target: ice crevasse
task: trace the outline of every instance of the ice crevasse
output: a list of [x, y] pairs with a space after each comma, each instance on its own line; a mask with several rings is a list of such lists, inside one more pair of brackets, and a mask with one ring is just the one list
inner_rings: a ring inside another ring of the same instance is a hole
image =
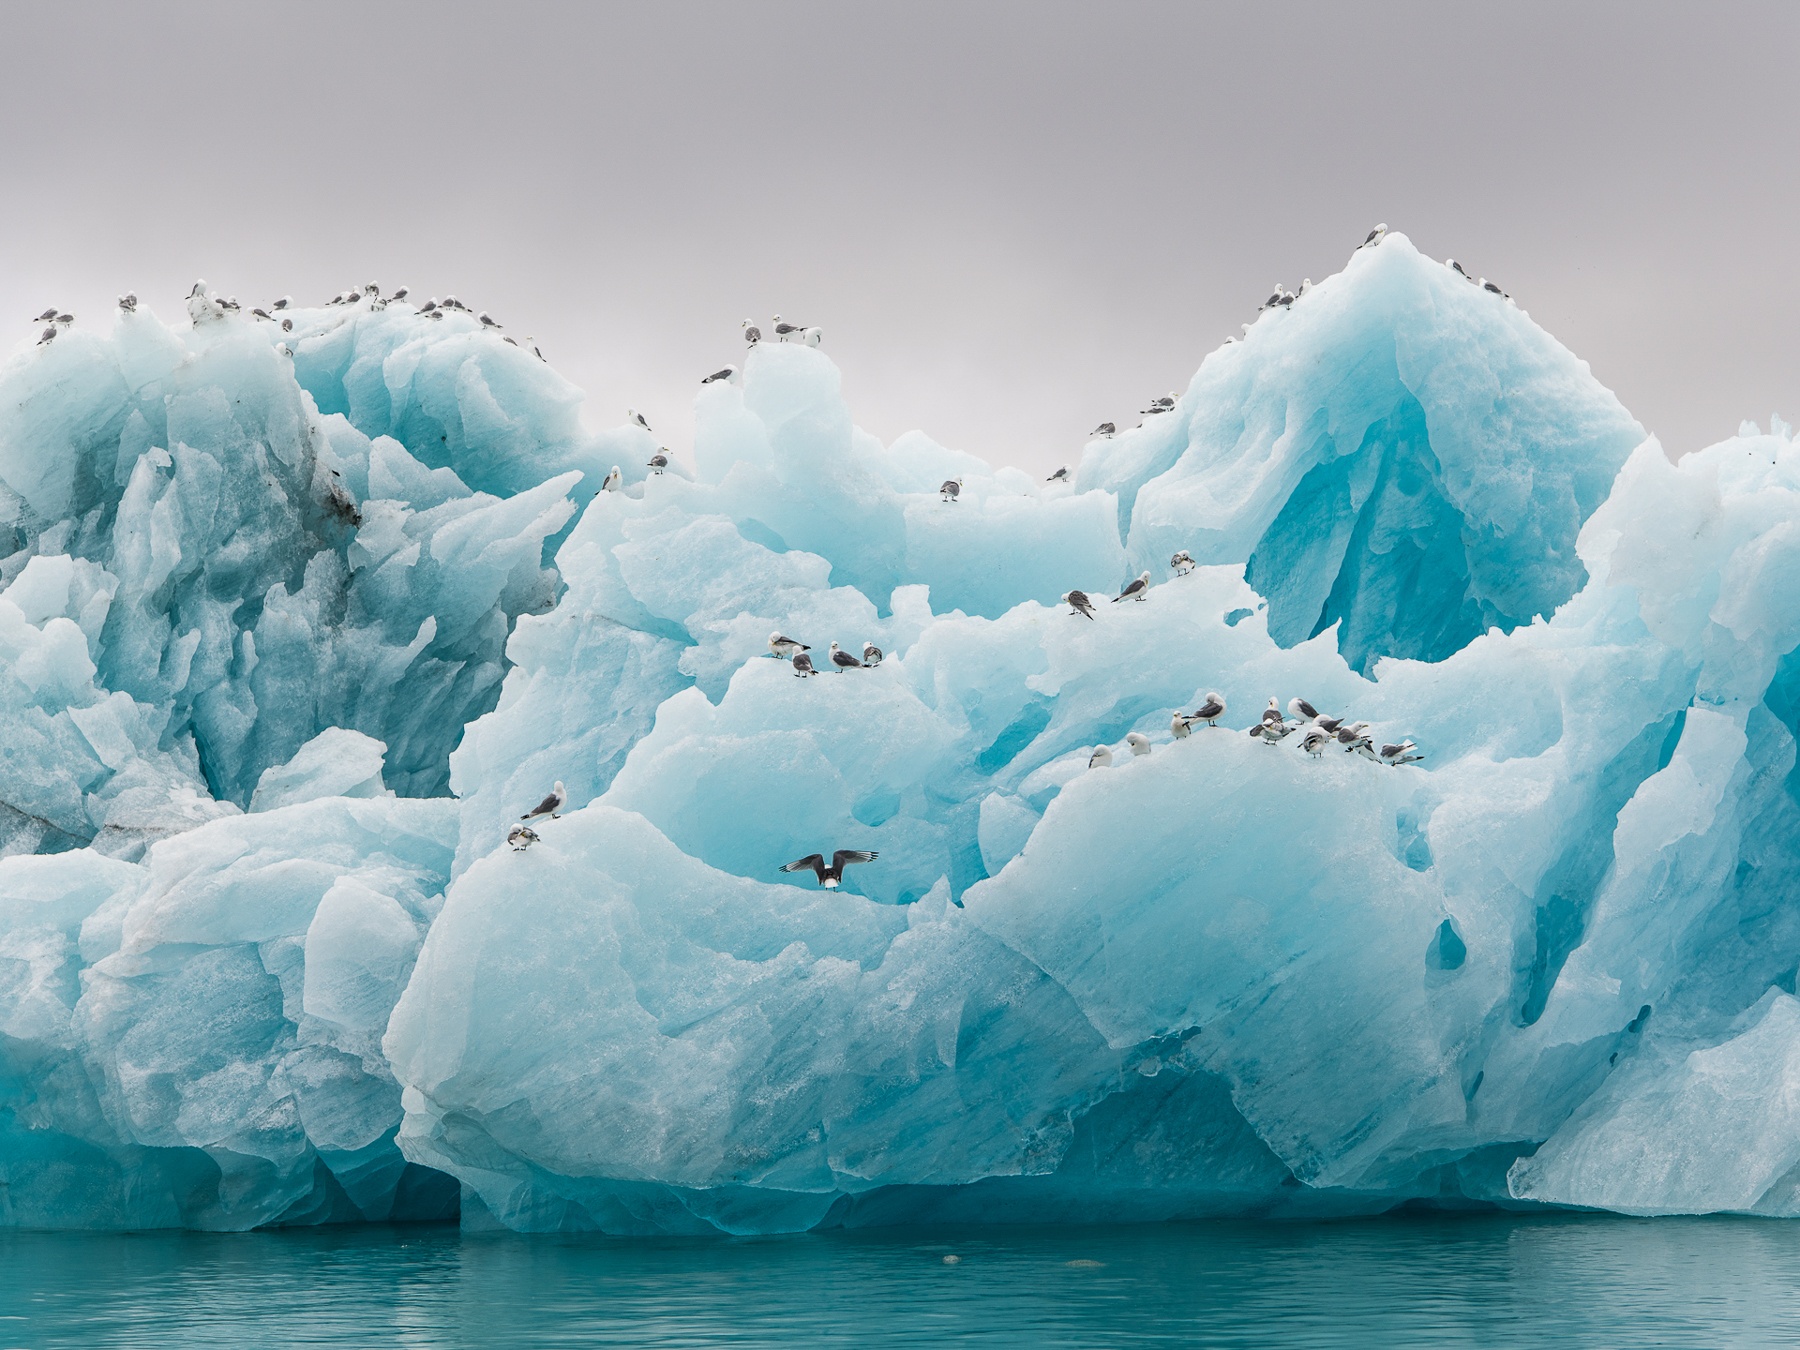
[[[690, 466], [649, 474], [650, 432], [583, 429], [576, 390], [467, 315], [366, 302], [293, 312], [292, 332], [203, 305], [176, 327], [140, 310], [12, 356], [0, 377], [0, 1225], [217, 1228], [458, 1215], [468, 1227], [744, 1234], [920, 1220], [1086, 1220], [1381, 1212], [1402, 1204], [1596, 1207], [1631, 1213], [1800, 1213], [1800, 762], [1800, 451], [1780, 422], [1672, 461], [1579, 361], [1511, 305], [1391, 235], [1209, 357], [1171, 410], [1086, 448], [1068, 480], [1047, 484], [909, 434], [886, 446], [855, 427], [825, 354], [769, 342], [699, 394]], [[1425, 755], [1402, 767], [1245, 735], [1269, 700], [1300, 696]], [[835, 847], [877, 851], [833, 892], [780, 864]], [[569, 800], [520, 852], [506, 832], [559, 779]], [[815, 678], [767, 655], [773, 630], [813, 645]], [[1177, 737], [1171, 718], [1216, 691], [1228, 712]], [[829, 642], [886, 659], [838, 673], [822, 657]], [[1110, 601], [1145, 570], [1145, 598]]]

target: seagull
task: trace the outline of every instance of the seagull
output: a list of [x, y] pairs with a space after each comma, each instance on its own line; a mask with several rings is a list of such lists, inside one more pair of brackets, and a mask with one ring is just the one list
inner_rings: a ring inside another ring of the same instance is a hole
[[46, 345], [53, 341], [57, 335], [58, 331], [54, 325], [50, 325], [44, 329], [37, 345]]
[[478, 315], [478, 319], [483, 327], [498, 329], [502, 327], [500, 323], [492, 318], [487, 312], [483, 311]]
[[125, 312], [135, 312], [138, 305], [138, 299], [135, 293], [128, 293], [119, 298], [119, 308]]
[[940, 489], [941, 498], [945, 502], [955, 502], [958, 498], [964, 482], [961, 478], [947, 480], [941, 484]]
[[1060, 467], [1044, 481], [1049, 482], [1065, 481], [1069, 479], [1070, 472], [1067, 465]]
[[1126, 737], [1126, 741], [1134, 757], [1146, 756], [1151, 753], [1151, 743], [1148, 737], [1139, 732], [1130, 732]]
[[444, 307], [465, 310], [468, 308], [453, 295], [447, 295], [443, 302]]
[[273, 321], [272, 316], [269, 312], [259, 307], [251, 309], [253, 317], [260, 320]]
[[1308, 727], [1303, 737], [1301, 744], [1301, 749], [1316, 758], [1322, 754], [1325, 747], [1331, 743], [1331, 735], [1318, 726]]
[[737, 367], [729, 365], [703, 378], [701, 382], [704, 385], [721, 381], [730, 381], [737, 372]]
[[406, 286], [399, 286], [392, 294], [390, 299], [397, 302], [405, 299], [409, 293], [409, 288]]
[[278, 354], [291, 359], [294, 355], [293, 349], [287, 343], [280, 343], [276, 349]]
[[811, 658], [807, 654], [807, 650], [803, 649], [794, 653], [791, 660], [795, 676], [802, 678], [816, 674]]
[[646, 462], [648, 467], [657, 475], [662, 474], [668, 466], [669, 460], [666, 449], [659, 449], [658, 453], [654, 455]]
[[1393, 766], [1416, 762], [1423, 759], [1424, 755], [1416, 753], [1416, 744], [1409, 739], [1396, 744], [1383, 744], [1379, 753], [1381, 761]]
[[831, 862], [828, 866], [821, 854], [813, 854], [781, 866], [780, 870], [784, 872], [796, 872], [811, 869], [816, 876], [819, 884], [824, 889], [838, 889], [844, 868], [849, 865], [874, 861], [879, 856], [876, 851], [839, 849], [834, 852]]
[[437, 299], [434, 297], [429, 299], [419, 310], [420, 315], [430, 315], [436, 313], [440, 307]]
[[1105, 745], [1101, 745], [1094, 748], [1088, 763], [1088, 769], [1111, 767], [1113, 763], [1113, 757], [1111, 749]]
[[760, 329], [749, 319], [745, 319], [741, 325], [747, 342], [753, 346], [759, 343], [762, 337]]
[[1484, 290], [1510, 300], [1510, 296], [1505, 292], [1496, 284], [1484, 278], [1481, 283]]
[[1178, 576], [1184, 576], [1191, 572], [1196, 566], [1195, 562], [1191, 555], [1185, 550], [1178, 550], [1171, 556], [1170, 567]]
[[1287, 293], [1282, 283], [1277, 282], [1270, 296], [1259, 308], [1259, 312], [1280, 305]]
[[1113, 598], [1113, 604], [1129, 598], [1140, 602], [1146, 599], [1148, 590], [1150, 586], [1150, 573], [1146, 570], [1136, 579], [1128, 583], [1118, 596]]
[[292, 332], [293, 328], [293, 319], [285, 317], [281, 321], [281, 327], [284, 332]]
[[523, 824], [513, 825], [507, 836], [507, 843], [512, 846], [513, 851], [523, 851], [532, 844], [539, 841], [539, 835], [528, 826]]
[[798, 653], [809, 651], [810, 646], [787, 637], [778, 630], [771, 633], [768, 642], [771, 651], [778, 659], [787, 659]]
[[72, 325], [74, 321], [74, 316], [70, 313], [64, 312], [56, 315], [54, 321], [57, 325], [66, 328]]
[[1303, 698], [1295, 697], [1289, 701], [1288, 710], [1295, 718], [1303, 722], [1311, 722], [1320, 716], [1316, 708]]
[[885, 657], [882, 649], [869, 642], [865, 642], [863, 650], [863, 665], [871, 668], [880, 665]]
[[1467, 273], [1465, 269], [1454, 259], [1446, 259], [1447, 265], [1466, 280], [1473, 283], [1475, 279]]
[[619, 466], [614, 465], [603, 481], [602, 490], [608, 492], [619, 492], [621, 485], [621, 474]]
[[1072, 614], [1084, 615], [1091, 620], [1095, 620], [1095, 612], [1090, 599], [1085, 592], [1078, 590], [1072, 590], [1061, 597], [1062, 602], [1070, 605]]
[[1275, 744], [1299, 728], [1295, 724], [1284, 721], [1273, 722], [1265, 721], [1252, 729], [1252, 735], [1260, 733], [1261, 737], [1266, 743]]
[[1320, 715], [1315, 718], [1313, 724], [1330, 735], [1335, 735], [1339, 728], [1344, 722], [1343, 718]]
[[1280, 709], [1278, 698], [1271, 697], [1261, 716], [1261, 720], [1264, 725], [1275, 724], [1285, 724], [1285, 719]]
[[1216, 720], [1225, 713], [1227, 705], [1223, 695], [1215, 691], [1207, 693], [1201, 705], [1190, 717], [1193, 721], [1205, 721], [1210, 726], [1216, 726]]
[[280, 311], [289, 308], [292, 302], [292, 297], [285, 295], [272, 304], [270, 308], [274, 311]]
[[372, 281], [365, 284], [362, 289], [365, 296], [372, 298], [379, 298], [380, 292], [379, 287], [376, 282]]
[[829, 658], [834, 666], [840, 671], [851, 668], [862, 668], [863, 664], [855, 655], [842, 650], [836, 641], [832, 641], [829, 645]]
[[568, 798], [564, 784], [560, 780], [554, 783], [552, 792], [530, 811], [520, 817], [520, 821], [528, 821], [547, 816], [552, 819], [559, 818], [558, 814]]
[[1387, 223], [1380, 223], [1371, 231], [1358, 249], [1377, 246], [1388, 231]]
[[1108, 421], [1100, 424], [1090, 433], [1090, 438], [1110, 438], [1115, 435], [1117, 429], [1115, 423]]
[[59, 307], [53, 306], [48, 308], [45, 312], [36, 317], [33, 322], [40, 323], [49, 323], [55, 319], [59, 311]]
[[804, 329], [802, 333], [802, 341], [808, 346], [815, 349], [822, 345], [822, 329], [815, 326]]
[[650, 430], [647, 420], [639, 413], [634, 410], [628, 409], [627, 416], [628, 424], [633, 424], [645, 430]]
[[785, 322], [778, 313], [774, 318], [774, 324], [773, 329], [779, 341], [783, 342], [787, 341], [790, 335], [802, 335], [805, 331], [803, 326]]
[[1171, 732], [1176, 739], [1185, 739], [1191, 737], [1191, 720], [1178, 710], [1172, 715], [1171, 724]]
[[1345, 747], [1346, 753], [1352, 753], [1360, 747], [1367, 747], [1372, 743], [1366, 733], [1369, 726], [1368, 722], [1359, 722], [1339, 727], [1335, 733], [1337, 741]]

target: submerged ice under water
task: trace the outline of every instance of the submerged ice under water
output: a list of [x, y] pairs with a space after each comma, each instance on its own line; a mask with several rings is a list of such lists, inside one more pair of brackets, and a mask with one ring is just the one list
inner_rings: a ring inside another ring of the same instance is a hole
[[[1527, 317], [1392, 235], [1207, 359], [1172, 409], [1088, 448], [1069, 480], [1044, 484], [910, 434], [887, 446], [853, 426], [834, 365], [813, 347], [765, 343], [698, 395], [692, 469], [650, 475], [647, 429], [582, 430], [573, 388], [463, 313], [432, 321], [405, 303], [295, 311], [293, 332], [221, 312], [172, 329], [140, 309], [102, 336], [77, 327], [0, 368], [0, 1224], [31, 1227], [214, 1228], [459, 1215], [467, 1228], [757, 1233], [885, 1223], [1368, 1213], [1405, 1203], [1593, 1206], [1633, 1213], [1800, 1213], [1799, 1007], [1800, 453], [1780, 423], [1671, 462], [1586, 368]], [[1271, 695], [1369, 723], [1374, 744], [1415, 739], [1426, 758], [1402, 767], [1245, 736]], [[877, 851], [833, 892], [780, 864], [840, 847]], [[520, 852], [506, 833], [560, 779], [569, 799]], [[813, 645], [816, 679], [767, 656], [774, 629]], [[1177, 738], [1170, 719], [1216, 691], [1229, 711]], [[830, 641], [887, 658], [839, 673], [823, 657]], [[1097, 600], [1092, 619], [1058, 602], [1077, 587]], [[1147, 569], [1143, 600], [1106, 601]]]

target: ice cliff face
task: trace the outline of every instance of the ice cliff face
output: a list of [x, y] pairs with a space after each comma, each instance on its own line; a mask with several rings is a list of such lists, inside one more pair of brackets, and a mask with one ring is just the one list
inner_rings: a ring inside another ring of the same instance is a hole
[[[853, 427], [831, 362], [809, 347], [766, 345], [699, 395], [694, 469], [645, 478], [648, 432], [581, 432], [572, 389], [464, 315], [433, 322], [405, 304], [299, 312], [292, 334], [226, 315], [174, 330], [139, 312], [102, 339], [75, 329], [0, 368], [0, 652], [0, 1223], [212, 1227], [443, 1215], [531, 1230], [758, 1232], [905, 1220], [1374, 1212], [1404, 1201], [1590, 1205], [1636, 1212], [1799, 1212], [1800, 1121], [1791, 1110], [1800, 865], [1800, 452], [1781, 426], [1669, 462], [1584, 367], [1513, 307], [1391, 237], [1206, 361], [1174, 410], [1088, 448], [1073, 482], [1046, 485], [909, 435], [886, 447]], [[1375, 744], [1413, 737], [1427, 758], [1404, 768], [1244, 735], [1272, 694], [1370, 722]], [[831, 893], [779, 864], [839, 846], [880, 852]], [[570, 800], [521, 853], [504, 836], [557, 779]], [[816, 679], [766, 656], [772, 629], [813, 644]], [[1213, 690], [1230, 710], [1176, 739], [1170, 717]], [[887, 652], [879, 667], [831, 672], [829, 641]], [[1108, 600], [1143, 569], [1156, 579], [1143, 602]], [[1092, 620], [1057, 602], [1072, 587], [1095, 596]]]

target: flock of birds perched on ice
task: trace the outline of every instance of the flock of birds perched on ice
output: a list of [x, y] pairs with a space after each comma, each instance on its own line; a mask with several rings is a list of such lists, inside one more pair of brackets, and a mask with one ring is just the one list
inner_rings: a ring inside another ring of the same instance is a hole
[[[1297, 733], [1301, 750], [1316, 758], [1333, 745], [1395, 768], [1424, 758], [1410, 738], [1376, 747], [1368, 733], [1371, 724], [1322, 714], [1304, 698], [1292, 698], [1285, 711], [1274, 697], [1247, 734], [1271, 746]], [[781, 865], [781, 872], [812, 871], [822, 889], [837, 889], [846, 866], [874, 861], [879, 855], [873, 850], [837, 849], [828, 863], [821, 852]], [[545, 361], [544, 355], [529, 336], [522, 342], [503, 332], [503, 325], [486, 311], [475, 312], [452, 294], [417, 306], [419, 316], [438, 322], [453, 312], [469, 313], [483, 329]], [[564, 783], [558, 780], [549, 794], [508, 831], [507, 843], [521, 852], [540, 840], [531, 823], [557, 818], [568, 797]], [[236, 296], [213, 296], [202, 279], [190, 291], [186, 307], [195, 324], [226, 319], [243, 312]], [[1173, 712], [1169, 730], [1176, 741], [1189, 739], [1198, 724], [1215, 727], [1228, 708], [1223, 694], [1209, 691], [1193, 713]], [[374, 281], [335, 295], [323, 308], [364, 305], [373, 312], [407, 300], [409, 289], [403, 285], [385, 297]], [[790, 663], [797, 678], [819, 674], [811, 655], [812, 647], [775, 630], [767, 642], [773, 656]], [[835, 671], [878, 667], [885, 654], [872, 642], [864, 642], [861, 659], [832, 640], [825, 658]], [[770, 329], [776, 342], [821, 346], [822, 329], [788, 322], [776, 314]], [[248, 318], [293, 332], [292, 296], [284, 296], [266, 307], [251, 307]], [[34, 320], [45, 325], [37, 345], [46, 346], [76, 321], [74, 315], [52, 305]], [[1278, 284], [1258, 312], [1291, 307], [1313, 288], [1309, 277], [1296, 292]], [[1112, 603], [1147, 600], [1152, 584], [1147, 569], [1110, 599]], [[1061, 597], [1072, 613], [1094, 621], [1097, 611], [1088, 593], [1073, 589]], [[1512, 298], [1495, 283], [1471, 276], [1455, 259], [1445, 264], [1467, 280], [1507, 301]], [[1178, 405], [1175, 393], [1156, 397], [1139, 415], [1146, 418], [1168, 413]], [[1151, 754], [1153, 742], [1135, 730], [1124, 738], [1132, 758]], [[1097, 769], [1114, 764], [1112, 747], [1100, 744], [1091, 751], [1087, 767]], [[1195, 570], [1195, 560], [1185, 551], [1176, 551], [1169, 565], [1178, 578]], [[958, 502], [963, 485], [961, 477], [945, 480], [938, 491], [944, 503]], [[730, 364], [702, 378], [701, 385], [735, 380], [739, 367]], [[748, 318], [740, 326], [751, 349], [765, 340], [761, 327]], [[670, 454], [663, 446], [646, 463], [654, 475], [665, 472]], [[620, 466], [613, 465], [601, 490], [616, 493], [623, 486]], [[1378, 246], [1388, 229], [1383, 223], [1370, 232], [1358, 249]], [[118, 297], [120, 312], [135, 313], [139, 302], [134, 292]], [[1115, 422], [1099, 424], [1089, 436], [1104, 439], [1118, 434]], [[628, 423], [649, 432], [647, 418], [628, 409]], [[1049, 482], [1068, 481], [1071, 471], [1065, 465], [1047, 477]], [[291, 359], [294, 350], [284, 342], [277, 349]]]

